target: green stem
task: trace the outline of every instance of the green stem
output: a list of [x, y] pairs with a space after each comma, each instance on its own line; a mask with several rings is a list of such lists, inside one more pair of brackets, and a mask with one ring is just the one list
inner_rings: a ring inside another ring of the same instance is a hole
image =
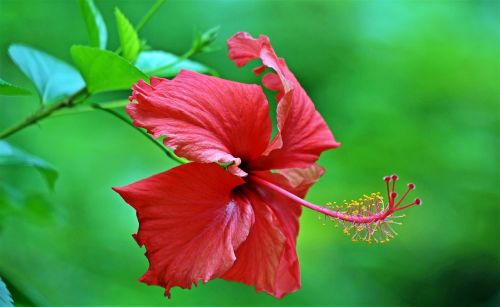
[[139, 22], [136, 26], [136, 31], [138, 32], [142, 31], [141, 30], [144, 26], [159, 9], [163, 4], [166, 1], [164, 0], [157, 0], [156, 2], [147, 13]]
[[133, 123], [129, 121], [126, 117], [119, 113], [111, 109], [105, 108], [101, 106], [98, 104], [91, 104], [92, 107], [97, 110], [101, 110], [102, 111], [110, 114], [116, 117], [143, 135], [156, 145], [159, 148], [170, 158], [179, 163], [183, 164], [187, 162], [183, 159], [175, 155], [172, 151], [165, 147], [154, 139], [148, 134], [146, 132], [139, 128], [133, 125]]
[[0, 132], [0, 139], [4, 139], [27, 127], [32, 125], [45, 118], [49, 116], [56, 111], [64, 108], [73, 106], [79, 97], [86, 96], [86, 89], [83, 89], [71, 96], [65, 100], [48, 106], [48, 107], [43, 106], [36, 111], [33, 115], [29, 116], [22, 121], [15, 125]]
[[[95, 111], [95, 108], [88, 104], [84, 104], [71, 108], [62, 109], [55, 112], [50, 116], [54, 117], [79, 114], [84, 113], [91, 112]], [[99, 104], [102, 108], [111, 109], [123, 108], [129, 103], [130, 103], [128, 99], [122, 99], [124, 100], [119, 100], [107, 102], [99, 103]]]

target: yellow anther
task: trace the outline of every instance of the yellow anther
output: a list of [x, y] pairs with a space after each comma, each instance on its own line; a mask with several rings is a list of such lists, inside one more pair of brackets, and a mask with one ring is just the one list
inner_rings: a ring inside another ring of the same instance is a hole
[[[362, 224], [348, 222], [349, 218], [356, 216], [368, 217], [372, 215], [388, 209], [388, 205], [384, 203], [383, 197], [380, 196], [379, 192], [364, 195], [357, 200], [351, 200], [351, 202], [344, 200], [338, 204], [337, 202], [330, 202], [326, 203], [326, 207], [336, 211], [340, 216], [337, 218], [329, 216], [324, 218], [334, 221], [334, 227], [338, 229], [340, 224], [342, 230], [345, 235], [350, 236], [353, 242], [367, 242], [368, 244], [377, 243], [383, 244], [389, 242], [392, 237], [396, 234], [389, 223], [400, 225], [401, 223], [394, 220], [394, 219], [407, 216], [405, 214], [398, 216], [390, 216], [385, 220], [378, 220], [369, 224]], [[321, 220], [320, 216], [318, 219]]]

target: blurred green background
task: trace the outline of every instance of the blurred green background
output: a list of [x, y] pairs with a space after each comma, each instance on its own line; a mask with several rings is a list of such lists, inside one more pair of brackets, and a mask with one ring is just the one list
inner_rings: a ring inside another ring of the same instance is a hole
[[[138, 133], [107, 114], [92, 112], [50, 118], [9, 138], [11, 143], [52, 163], [61, 173], [54, 192], [49, 192], [39, 174], [28, 168], [0, 168], [0, 180], [14, 186], [30, 196], [27, 204], [3, 216], [0, 222], [0, 271], [18, 304], [57, 305], [378, 305], [500, 305], [499, 225], [500, 219], [499, 157], [500, 107], [500, 1], [177, 1], [169, 0], [144, 29], [141, 36], [153, 47], [181, 54], [190, 47], [193, 31], [220, 25], [219, 51], [199, 56], [195, 59], [215, 68], [223, 78], [255, 83], [260, 81], [246, 68], [238, 70], [228, 58], [224, 41], [237, 31], [268, 34], [279, 56], [284, 57], [343, 146], [322, 155], [320, 162], [328, 170], [306, 198], [318, 204], [384, 190], [382, 176], [397, 172], [404, 182], [412, 181], [418, 185], [415, 193], [425, 201], [423, 207], [409, 209], [404, 225], [398, 228], [399, 237], [384, 246], [353, 243], [331, 224], [323, 225], [315, 212], [304, 211], [298, 245], [302, 276], [302, 289], [279, 300], [241, 284], [215, 280], [191, 290], [172, 289], [172, 300], [164, 298], [162, 289], [136, 282], [147, 267], [147, 260], [130, 235], [138, 229], [134, 211], [111, 191], [111, 186], [127, 184], [175, 166], [162, 153]], [[6, 80], [34, 88], [8, 58], [7, 49], [12, 42], [26, 43], [70, 62], [69, 48], [73, 43], [87, 44], [88, 38], [76, 1], [20, 1], [0, 0], [0, 74]], [[107, 23], [112, 49], [118, 46], [113, 11], [116, 5], [136, 24], [154, 1], [95, 1]], [[35, 97], [0, 97], [0, 129], [8, 127], [30, 114], [38, 105]]]

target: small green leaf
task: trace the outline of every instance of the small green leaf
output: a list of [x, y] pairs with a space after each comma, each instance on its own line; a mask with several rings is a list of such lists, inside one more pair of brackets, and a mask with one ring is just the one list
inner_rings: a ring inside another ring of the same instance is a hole
[[5, 141], [0, 140], [0, 165], [28, 166], [34, 167], [40, 172], [51, 189], [53, 189], [58, 175], [54, 167], [47, 162], [33, 155], [27, 153], [11, 145]]
[[142, 51], [139, 55], [136, 62], [136, 66], [146, 74], [164, 77], [172, 77], [178, 74], [182, 68], [202, 73], [208, 73], [214, 75], [218, 74], [214, 70], [200, 63], [194, 61], [182, 59], [181, 57], [164, 51], [152, 50], [154, 51]]
[[141, 45], [138, 35], [134, 27], [121, 11], [117, 8], [115, 8], [115, 14], [118, 32], [123, 57], [133, 63], [139, 53]]
[[85, 86], [84, 81], [76, 69], [70, 65], [46, 53], [27, 46], [16, 44], [10, 46], [8, 51], [11, 58], [15, 63], [23, 72], [27, 76], [32, 80], [40, 95], [43, 104], [49, 104], [57, 102], [70, 96], [77, 92]]
[[208, 30], [203, 33], [195, 33], [195, 37], [193, 43], [192, 49], [194, 54], [206, 52], [209, 52], [213, 50], [212, 44], [214, 43], [218, 35], [220, 28], [220, 26], [216, 26]]
[[16, 86], [5, 81], [1, 79], [0, 80], [0, 95], [12, 96], [15, 95], [30, 95], [31, 93], [26, 89], [19, 87]]
[[2, 279], [0, 277], [0, 306], [7, 307], [13, 307], [13, 300], [10, 293]]
[[91, 46], [100, 48], [105, 49], [107, 42], [107, 31], [105, 23], [103, 18], [101, 14], [95, 5], [93, 0], [79, 0], [80, 7], [82, 12], [89, 35], [90, 39]]
[[71, 51], [74, 62], [82, 74], [87, 84], [88, 90], [92, 93], [125, 89], [130, 89], [131, 85], [141, 79], [147, 80], [149, 78], [142, 72], [123, 58], [110, 51], [84, 46], [72, 46]]

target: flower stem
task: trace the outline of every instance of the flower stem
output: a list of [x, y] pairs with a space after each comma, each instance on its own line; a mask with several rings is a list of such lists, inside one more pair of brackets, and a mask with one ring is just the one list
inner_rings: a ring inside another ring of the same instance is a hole
[[74, 106], [77, 99], [83, 96], [86, 97], [87, 95], [86, 89], [82, 89], [65, 100], [48, 106], [48, 107], [43, 106], [36, 111], [33, 115], [29, 116], [22, 121], [15, 125], [0, 132], [0, 139], [4, 139], [29, 126], [32, 125], [49, 116], [56, 111], [64, 108]]
[[133, 125], [133, 123], [129, 121], [126, 117], [119, 113], [111, 109], [105, 108], [101, 106], [98, 104], [91, 104], [92, 108], [108, 113], [116, 117], [143, 135], [156, 145], [159, 148], [170, 158], [175, 161], [181, 164], [188, 162], [174, 154], [172, 151], [165, 147], [157, 141], [151, 137], [146, 132], [139, 128]]
[[159, 9], [163, 4], [166, 1], [164, 0], [157, 0], [155, 3], [142, 19], [139, 22], [135, 27], [137, 32], [140, 32], [141, 30], [144, 26]]

